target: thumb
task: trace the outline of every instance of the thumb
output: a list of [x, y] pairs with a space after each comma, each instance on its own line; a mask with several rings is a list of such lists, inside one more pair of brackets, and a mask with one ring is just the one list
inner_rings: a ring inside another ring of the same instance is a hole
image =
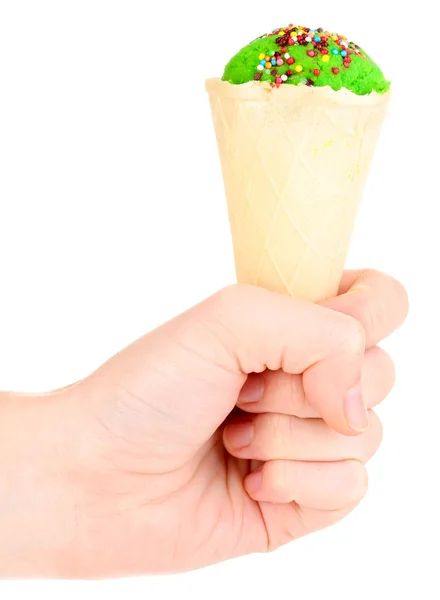
[[364, 345], [364, 333], [361, 325], [353, 318], [326, 308], [281, 295], [254, 286], [236, 285], [225, 289], [139, 340], [111, 359], [93, 375], [90, 381], [101, 399], [98, 411], [105, 414], [108, 426], [121, 437], [130, 438], [134, 443], [154, 446], [156, 452], [169, 456], [178, 454], [187, 457], [195, 453], [209, 439], [235, 406], [240, 390], [249, 373], [281, 369], [290, 374], [304, 373], [304, 386], [309, 400], [330, 426], [343, 433], [352, 434], [344, 410], [344, 396], [359, 381]]

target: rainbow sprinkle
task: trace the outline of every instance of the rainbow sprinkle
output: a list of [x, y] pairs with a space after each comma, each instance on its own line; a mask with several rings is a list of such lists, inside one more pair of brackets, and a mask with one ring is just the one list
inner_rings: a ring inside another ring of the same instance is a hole
[[[304, 70], [303, 66], [298, 63], [298, 58], [291, 57], [288, 50], [293, 46], [304, 46], [304, 56], [314, 59], [317, 68], [310, 70], [316, 78], [322, 73], [322, 68], [328, 68], [335, 76], [340, 73], [341, 68], [349, 68], [352, 61], [351, 54], [364, 58], [366, 57], [358, 45], [348, 41], [346, 37], [326, 31], [322, 28], [314, 29], [290, 24], [286, 27], [276, 29], [270, 33], [259, 36], [258, 40], [276, 36], [275, 43], [280, 47], [280, 51], [265, 54], [261, 53], [254, 77], [257, 81], [262, 78], [263, 72], [269, 73], [273, 76], [272, 84], [278, 87], [290, 78], [301, 75]], [[309, 86], [315, 86], [314, 79], [308, 78], [303, 82]], [[338, 46], [329, 52], [329, 42]]]

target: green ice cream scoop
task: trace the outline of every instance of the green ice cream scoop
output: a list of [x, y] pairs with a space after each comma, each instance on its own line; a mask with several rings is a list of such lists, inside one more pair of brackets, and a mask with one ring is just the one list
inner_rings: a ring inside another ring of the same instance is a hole
[[343, 36], [319, 29], [291, 25], [277, 29], [256, 39], [237, 53], [226, 66], [222, 79], [232, 84], [240, 84], [252, 81], [268, 82], [276, 86], [287, 84], [315, 86], [329, 86], [336, 91], [345, 88], [358, 95], [365, 95], [374, 92], [382, 94], [389, 90], [390, 85], [379, 67], [367, 54], [363, 49]]

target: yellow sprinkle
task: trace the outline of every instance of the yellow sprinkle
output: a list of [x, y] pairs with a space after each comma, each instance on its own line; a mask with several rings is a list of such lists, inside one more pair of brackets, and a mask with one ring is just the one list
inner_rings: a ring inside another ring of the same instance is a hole
[[268, 68], [272, 67], [272, 63], [270, 62], [266, 62], [266, 68]]
[[295, 71], [298, 72], [298, 73], [303, 71], [303, 67], [301, 65], [297, 65], [295, 68]]
[[337, 40], [338, 38], [338, 36], [334, 35], [332, 36], [333, 40]]
[[330, 57], [327, 55], [323, 55], [322, 58], [323, 62], [328, 62], [330, 61]]
[[261, 60], [265, 59], [265, 54], [263, 53], [262, 52], [259, 56], [259, 60]]
[[329, 147], [335, 142], [331, 139], [326, 142], [324, 144], [325, 147]]

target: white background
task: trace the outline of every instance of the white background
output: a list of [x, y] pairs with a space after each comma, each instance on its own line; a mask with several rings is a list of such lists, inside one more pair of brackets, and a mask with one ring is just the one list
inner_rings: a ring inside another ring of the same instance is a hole
[[386, 428], [383, 448], [370, 465], [370, 493], [359, 509], [343, 523], [266, 556], [253, 556], [182, 576], [101, 582], [0, 582], [1, 600], [91, 598], [252, 598], [343, 599], [440, 598], [438, 577], [440, 417], [439, 394], [438, 225], [440, 195], [437, 180], [440, 128], [437, 104], [439, 55], [433, 12], [423, 0], [404, 10], [399, 2], [340, 3], [318, 0], [308, 3], [226, 0], [219, 4], [199, 1], [71, 0], [0, 0], [0, 390], [37, 391], [62, 386], [82, 377], [127, 343], [234, 279], [232, 254], [221, 178], [203, 78], [221, 75], [224, 62], [247, 42], [266, 31], [291, 22], [339, 31], [367, 48], [393, 82], [394, 98], [361, 210], [348, 265], [386, 270], [406, 282], [413, 310], [406, 326], [385, 344], [396, 360], [399, 384], [380, 412]]

